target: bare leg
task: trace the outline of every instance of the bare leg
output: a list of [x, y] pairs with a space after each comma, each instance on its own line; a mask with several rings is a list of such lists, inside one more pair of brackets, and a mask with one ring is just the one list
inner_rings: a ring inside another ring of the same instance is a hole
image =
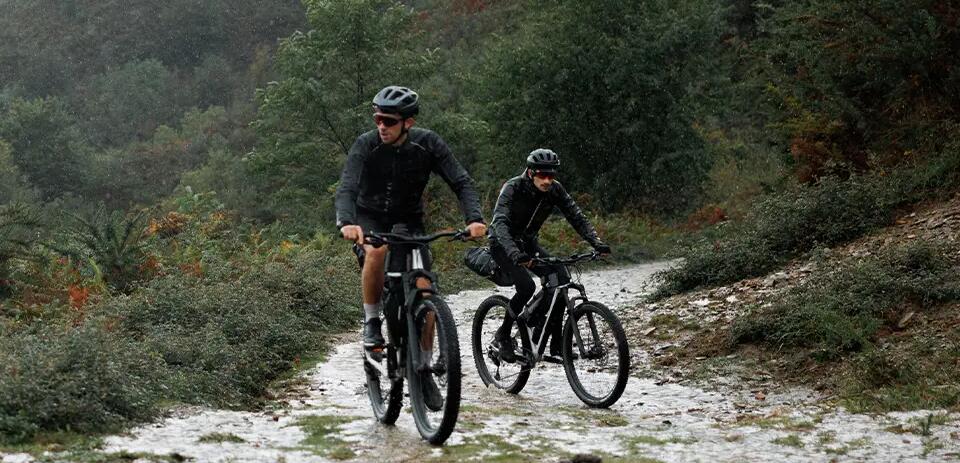
[[380, 302], [382, 295], [384, 280], [384, 275], [385, 259], [387, 250], [387, 246], [377, 248], [367, 245], [364, 248], [366, 254], [361, 276], [362, 286], [362, 294], [363, 302], [367, 304], [374, 304]]

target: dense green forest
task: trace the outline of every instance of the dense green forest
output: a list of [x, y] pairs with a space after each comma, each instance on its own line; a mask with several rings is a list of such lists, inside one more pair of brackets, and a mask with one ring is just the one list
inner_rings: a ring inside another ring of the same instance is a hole
[[[664, 277], [661, 296], [760, 274], [818, 246], [845, 242], [890, 223], [896, 208], [953, 193], [960, 177], [960, 2], [928, 0], [676, 1], [408, 0], [130, 1], [0, 0], [0, 370], [0, 442], [20, 442], [58, 431], [104, 432], [150, 417], [171, 401], [243, 408], [261, 402], [266, 385], [322, 346], [326, 335], [355, 325], [359, 314], [355, 263], [333, 227], [332, 197], [346, 152], [358, 134], [371, 129], [370, 99], [383, 85], [398, 84], [417, 89], [423, 102], [418, 124], [440, 133], [477, 182], [488, 212], [503, 180], [520, 172], [525, 155], [538, 146], [553, 148], [564, 161], [560, 179], [586, 209], [622, 260], [681, 255], [688, 265]], [[450, 190], [438, 182], [428, 190], [431, 227], [460, 225]], [[545, 241], [559, 250], [575, 249], [578, 239], [560, 223], [546, 228]], [[461, 274], [458, 247], [438, 248], [440, 273]]]

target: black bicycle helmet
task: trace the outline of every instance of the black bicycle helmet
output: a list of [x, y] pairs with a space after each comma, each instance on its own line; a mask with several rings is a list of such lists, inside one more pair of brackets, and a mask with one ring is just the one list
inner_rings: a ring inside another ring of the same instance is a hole
[[412, 117], [419, 113], [419, 101], [418, 94], [409, 88], [397, 86], [387, 86], [377, 93], [373, 100], [374, 109], [380, 112], [399, 115], [404, 118]]
[[545, 172], [556, 173], [560, 165], [559, 157], [553, 150], [540, 148], [531, 152], [527, 158], [526, 162], [527, 168], [540, 172]]

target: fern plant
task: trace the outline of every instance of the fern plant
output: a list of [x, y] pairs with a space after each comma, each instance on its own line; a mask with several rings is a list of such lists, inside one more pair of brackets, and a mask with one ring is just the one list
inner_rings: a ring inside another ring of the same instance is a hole
[[53, 249], [77, 262], [86, 262], [94, 274], [102, 279], [107, 285], [121, 292], [128, 292], [140, 275], [139, 269], [144, 257], [143, 249], [148, 245], [144, 239], [146, 232], [144, 225], [145, 211], [140, 211], [131, 215], [118, 211], [108, 212], [102, 204], [90, 218], [86, 218], [71, 214], [76, 226], [64, 236], [61, 243], [48, 245]]

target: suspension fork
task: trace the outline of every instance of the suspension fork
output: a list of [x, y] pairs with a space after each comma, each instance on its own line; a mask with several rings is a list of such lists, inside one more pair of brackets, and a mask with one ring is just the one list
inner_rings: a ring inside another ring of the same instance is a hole
[[[582, 335], [579, 327], [574, 318], [574, 308], [578, 305], [576, 302], [584, 303], [588, 301], [582, 286], [578, 285], [571, 285], [571, 287], [578, 290], [582, 295], [568, 299], [568, 319], [576, 341], [581, 359], [585, 356], [587, 351], [584, 346]], [[599, 335], [595, 320], [592, 313], [587, 313], [586, 316], [591, 335], [594, 342], [599, 339]]]

